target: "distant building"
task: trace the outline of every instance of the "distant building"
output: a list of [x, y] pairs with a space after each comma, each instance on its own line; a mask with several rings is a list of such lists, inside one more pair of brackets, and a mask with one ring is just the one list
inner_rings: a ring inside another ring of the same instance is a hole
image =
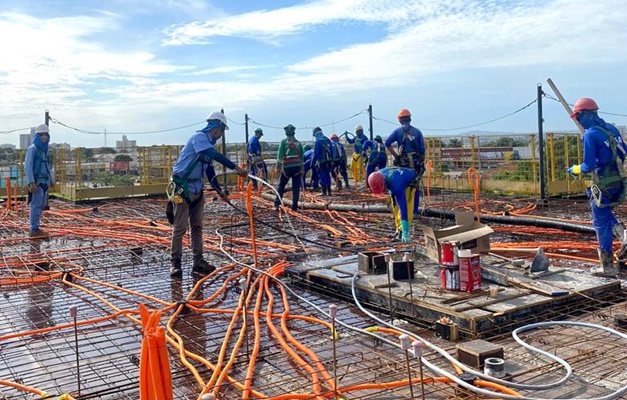
[[67, 150], [71, 149], [71, 145], [67, 143], [50, 143], [49, 147], [52, 149], [62, 149]]
[[31, 127], [30, 132], [29, 134], [20, 134], [19, 139], [19, 148], [22, 149], [27, 149], [32, 143], [33, 137], [35, 133], [35, 127]]
[[135, 140], [128, 140], [126, 136], [127, 135], [123, 135], [121, 141], [116, 141], [116, 149], [121, 150], [131, 150], [136, 148], [137, 147], [136, 142]]

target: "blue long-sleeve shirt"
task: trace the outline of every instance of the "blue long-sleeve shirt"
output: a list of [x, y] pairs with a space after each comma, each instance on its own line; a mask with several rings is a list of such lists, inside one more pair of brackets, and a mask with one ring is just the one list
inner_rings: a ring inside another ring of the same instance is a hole
[[396, 143], [398, 149], [403, 144], [403, 154], [414, 152], [420, 155], [425, 155], [425, 150], [424, 137], [420, 130], [410, 125], [408, 128], [407, 135], [405, 135], [404, 128], [402, 126], [395, 129], [388, 137], [385, 142], [385, 146], [389, 148]]
[[202, 189], [203, 182], [202, 182], [206, 167], [214, 160], [230, 169], [235, 169], [237, 165], [216, 150], [208, 134], [203, 131], [197, 131], [192, 135], [183, 148], [176, 163], [173, 168], [173, 174], [182, 178], [197, 160], [198, 161], [187, 177], [188, 190], [193, 193], [199, 193]]
[[406, 190], [410, 183], [416, 178], [418, 173], [413, 169], [397, 167], [387, 167], [377, 171], [384, 175], [386, 187], [395, 200], [400, 212], [401, 220], [408, 221], [408, 211], [406, 194]]
[[605, 169], [608, 165], [611, 172], [617, 172], [617, 167], [615, 162], [612, 158], [612, 151], [608, 143], [606, 134], [601, 128], [605, 129], [617, 138], [618, 146], [622, 147], [623, 151], [617, 150], [617, 156], [624, 160], [624, 151], [627, 151], [627, 146], [623, 140], [619, 132], [613, 125], [605, 123], [601, 118], [598, 118], [598, 124], [591, 127], [586, 130], [583, 136], [583, 161], [581, 165], [581, 173], [589, 173], [596, 170], [599, 177], [603, 177]]
[[247, 147], [248, 154], [252, 155], [256, 155], [260, 156], [262, 151], [258, 136], [253, 136], [249, 141]]
[[52, 185], [52, 173], [49, 164], [47, 145], [44, 145], [39, 137], [35, 135], [33, 142], [28, 148], [25, 155], [24, 169], [27, 181], [27, 183], [43, 183], [48, 185]]
[[364, 145], [368, 139], [366, 135], [362, 133], [363, 134], [357, 135], [356, 135], [352, 138], [351, 139], [347, 133], [346, 135], [346, 139], [349, 144], [354, 144], [354, 152], [360, 154], [361, 154]]
[[386, 149], [384, 143], [379, 143], [375, 141], [367, 140], [364, 145], [362, 152], [363, 154], [367, 154], [368, 150], [370, 150], [370, 153], [368, 157], [368, 163], [374, 163], [380, 161], [387, 161]]

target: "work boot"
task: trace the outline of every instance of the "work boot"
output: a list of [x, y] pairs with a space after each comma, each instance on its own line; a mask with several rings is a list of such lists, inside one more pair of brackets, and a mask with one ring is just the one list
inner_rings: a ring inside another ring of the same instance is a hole
[[49, 237], [49, 234], [40, 229], [36, 229], [29, 232], [29, 236], [35, 238], [44, 238]]
[[340, 190], [342, 190], [342, 182], [341, 180], [337, 180], [337, 188], [338, 192]]
[[331, 196], [332, 194], [332, 190], [330, 185], [328, 186], [327, 187], [327, 196]]
[[351, 185], [350, 187], [348, 180], [345, 180], [345, 187], [348, 191], [349, 190], [351, 189]]
[[593, 267], [591, 270], [591, 274], [595, 276], [603, 277], [614, 278], [618, 275], [618, 268], [614, 265], [613, 260], [613, 254], [605, 251], [601, 249], [598, 249], [599, 258], [601, 265], [598, 267]]
[[326, 186], [322, 186], [321, 189], [321, 196], [327, 196], [327, 191]]
[[182, 275], [181, 260], [177, 259], [172, 259], [172, 264], [170, 270], [170, 277], [173, 278], [182, 278]]
[[207, 275], [215, 271], [216, 268], [208, 263], [207, 261], [201, 258], [193, 263], [192, 272], [193, 273], [204, 275]]

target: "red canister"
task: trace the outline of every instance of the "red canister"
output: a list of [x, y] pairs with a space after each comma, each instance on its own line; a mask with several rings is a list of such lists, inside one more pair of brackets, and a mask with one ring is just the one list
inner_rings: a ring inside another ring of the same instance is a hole
[[458, 253], [458, 243], [454, 241], [441, 241], [440, 264], [447, 266], [459, 266]]
[[460, 290], [466, 292], [473, 292], [481, 289], [481, 273], [480, 254], [472, 254], [470, 250], [459, 250], [459, 272]]

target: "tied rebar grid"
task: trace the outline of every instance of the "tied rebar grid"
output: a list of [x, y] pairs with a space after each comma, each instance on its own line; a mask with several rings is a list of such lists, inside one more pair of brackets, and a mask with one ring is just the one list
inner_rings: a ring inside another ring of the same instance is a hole
[[[180, 302], [198, 280], [188, 275], [192, 253], [185, 251], [185, 276], [181, 282], [169, 279], [169, 230], [162, 230], [164, 201], [142, 199], [75, 207], [85, 212], [45, 214], [45, 226], [62, 233], [44, 241], [18, 240], [3, 248], [1, 276], [19, 277], [20, 268], [37, 277], [41, 270], [76, 272], [74, 283], [97, 294], [117, 309], [136, 309], [140, 302], [156, 309], [164, 306], [150, 299], [155, 298], [166, 304]], [[79, 327], [79, 344], [83, 398], [138, 398], [137, 380], [141, 329], [123, 316], [100, 323]], [[85, 320], [111, 314], [111, 307], [92, 295], [72, 289], [58, 279], [48, 282], [4, 286], [0, 288], [5, 300], [0, 307], [1, 335], [51, 327], [72, 322], [66, 312], [68, 304], [79, 304], [80, 318]], [[9, 372], [8, 379], [26, 384], [34, 384], [50, 393], [65, 393], [76, 389], [72, 330], [68, 329], [0, 341], [0, 370]], [[406, 379], [406, 365], [397, 350], [341, 329], [337, 357], [339, 387], [377, 382], [400, 381]], [[267, 244], [259, 245], [264, 265], [286, 256], [296, 259], [335, 257], [338, 238], [327, 232], [312, 229], [311, 219], [341, 230], [344, 226], [326, 212], [302, 211], [302, 219], [295, 215], [291, 221], [298, 234], [326, 247], [316, 247], [315, 243], [305, 242], [305, 249], [292, 236], [257, 223], [256, 230], [259, 240], [294, 246], [290, 252]], [[231, 263], [217, 249], [215, 227], [225, 236], [225, 249], [241, 261], [251, 263], [248, 219], [221, 203], [208, 203], [206, 207], [205, 234], [205, 249], [210, 262], [221, 267]], [[310, 383], [302, 368], [286, 356], [266, 328], [262, 336], [261, 357], [256, 369], [254, 389], [271, 396], [306, 389]], [[214, 361], [230, 317], [189, 312], [174, 321], [174, 328], [182, 337], [187, 349]], [[290, 329], [297, 339], [315, 352], [328, 370], [332, 371], [332, 339], [329, 329], [303, 321], [291, 320]], [[175, 398], [196, 398], [200, 388], [174, 350], [170, 349]], [[389, 230], [389, 216], [355, 216], [357, 228], [376, 235]], [[374, 398], [384, 394], [409, 398], [408, 386], [392, 389], [373, 389], [352, 393], [350, 398]], [[259, 200], [257, 218], [288, 230], [284, 217], [279, 218], [267, 202]], [[24, 218], [12, 217], [0, 223], [3, 237], [19, 238], [23, 234]], [[348, 307], [341, 307], [338, 318], [352, 325], [367, 327], [373, 323]], [[239, 296], [237, 285], [233, 285], [212, 306], [228, 309], [235, 309]], [[205, 283], [195, 299], [206, 298], [218, 288], [233, 269]], [[443, 385], [427, 385], [427, 398], [449, 398], [459, 389]], [[248, 355], [241, 353], [229, 374], [236, 379], [244, 381]], [[325, 318], [296, 299], [290, 299], [291, 313]], [[306, 297], [326, 310], [333, 295], [307, 292]], [[227, 382], [218, 389], [221, 394], [239, 396], [239, 390]], [[0, 393], [11, 398], [29, 398], [26, 394], [1, 387]], [[212, 371], [192, 360], [206, 381]], [[571, 318], [580, 309], [555, 314]], [[432, 352], [425, 352], [424, 358], [434, 361], [439, 357]], [[66, 204], [55, 202], [53, 208], [72, 210]], [[413, 359], [410, 367], [415, 374], [419, 365]], [[590, 311], [600, 308], [602, 304], [590, 305]]]

